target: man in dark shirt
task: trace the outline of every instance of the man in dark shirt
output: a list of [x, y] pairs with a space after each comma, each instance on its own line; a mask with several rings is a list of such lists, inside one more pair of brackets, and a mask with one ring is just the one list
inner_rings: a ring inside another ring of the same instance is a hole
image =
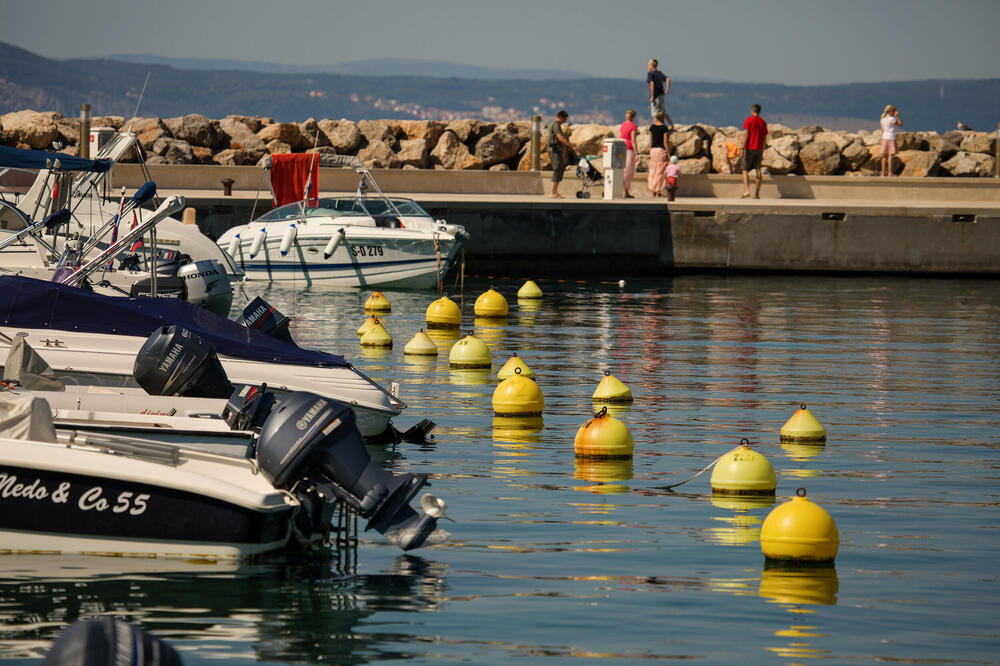
[[665, 107], [665, 95], [669, 92], [670, 84], [670, 79], [662, 72], [658, 68], [658, 59], [651, 59], [648, 63], [647, 81], [649, 86], [650, 96], [650, 105], [651, 117], [655, 117], [656, 112], [666, 112]]
[[755, 103], [751, 107], [752, 114], [745, 120], [743, 127], [745, 134], [743, 157], [743, 175], [744, 193], [741, 198], [750, 198], [749, 179], [749, 172], [752, 168], [756, 171], [755, 192], [752, 198], [759, 199], [762, 181], [761, 166], [762, 156], [768, 131], [766, 122], [760, 116], [761, 106]]
[[568, 139], [565, 124], [568, 119], [568, 113], [564, 110], [560, 110], [549, 127], [548, 134], [547, 146], [553, 171], [551, 182], [550, 198], [563, 198], [558, 189], [563, 176], [563, 172], [574, 152], [572, 145]]

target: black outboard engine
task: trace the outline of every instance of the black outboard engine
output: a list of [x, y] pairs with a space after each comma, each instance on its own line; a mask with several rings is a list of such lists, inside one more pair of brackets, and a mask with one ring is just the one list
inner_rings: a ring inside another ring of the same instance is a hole
[[366, 529], [375, 529], [406, 551], [424, 545], [437, 527], [437, 519], [430, 515], [419, 516], [408, 504], [428, 480], [422, 475], [390, 473], [373, 462], [356, 425], [354, 413], [344, 403], [310, 393], [297, 392], [284, 399], [265, 422], [258, 440], [257, 461], [262, 473], [277, 488], [291, 490], [311, 505], [316, 499], [331, 495], [345, 502], [369, 522]]
[[232, 430], [259, 431], [269, 415], [275, 403], [275, 395], [267, 390], [266, 383], [259, 386], [247, 385], [237, 386], [228, 401], [223, 411], [223, 418]]
[[[174, 298], [184, 300], [188, 299], [187, 283], [181, 278], [176, 276], [161, 275], [157, 273], [155, 297], [168, 298]], [[133, 297], [150, 297], [154, 295], [152, 289], [152, 278], [148, 277], [137, 280], [131, 285], [129, 295]]]
[[225, 398], [232, 393], [233, 389], [212, 345], [194, 333], [177, 325], [157, 328], [147, 339], [137, 355], [133, 371], [134, 378], [149, 395], [170, 395], [194, 397]]
[[140, 627], [110, 616], [105, 616], [95, 619], [79, 620], [65, 628], [57, 638], [43, 662], [43, 666], [111, 666], [141, 664], [148, 666], [179, 666], [183, 663], [178, 653], [166, 642], [150, 634]]
[[290, 319], [273, 307], [263, 299], [258, 296], [249, 303], [239, 316], [236, 321], [246, 327], [288, 343], [294, 344], [288, 329]]

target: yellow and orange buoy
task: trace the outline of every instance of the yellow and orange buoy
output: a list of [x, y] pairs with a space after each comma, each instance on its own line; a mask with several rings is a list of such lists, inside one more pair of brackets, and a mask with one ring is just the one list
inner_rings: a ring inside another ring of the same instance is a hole
[[517, 298], [520, 300], [525, 300], [540, 299], [543, 297], [543, 293], [537, 284], [531, 280], [527, 280], [520, 288], [517, 293]]
[[364, 311], [368, 312], [387, 313], [391, 312], [391, 304], [384, 294], [380, 291], [376, 291], [368, 297], [364, 304]]
[[495, 416], [508, 417], [540, 416], [544, 408], [544, 399], [541, 389], [534, 380], [522, 374], [519, 368], [515, 368], [514, 373], [509, 377], [500, 382], [493, 393], [492, 404]]
[[760, 544], [766, 560], [804, 564], [829, 564], [833, 562], [839, 549], [839, 533], [835, 522], [826, 510], [806, 498], [805, 488], [797, 488], [797, 496], [773, 509], [766, 518], [761, 529]]
[[454, 328], [459, 328], [461, 324], [461, 310], [457, 303], [445, 295], [430, 304], [426, 311], [425, 318], [427, 323], [428, 329], [439, 328], [449, 329]]
[[421, 328], [404, 347], [404, 355], [431, 356], [438, 356], [438, 348], [434, 341], [425, 332]]
[[606, 408], [603, 408], [579, 428], [574, 439], [574, 450], [577, 457], [583, 458], [606, 459], [617, 459], [632, 458], [634, 450], [634, 442], [630, 432], [623, 422], [614, 417], [609, 415]]
[[391, 348], [393, 343], [391, 336], [377, 318], [374, 323], [368, 331], [361, 337], [360, 342], [361, 346], [370, 347]]
[[748, 439], [743, 438], [739, 446], [722, 456], [714, 465], [710, 483], [714, 493], [740, 495], [774, 495], [776, 487], [776, 475], [773, 467], [766, 457], [750, 448]]
[[513, 352], [512, 355], [500, 370], [497, 375], [498, 379], [502, 381], [514, 375], [515, 371], [519, 371], [521, 375], [533, 379], [535, 377], [534, 373], [526, 363], [518, 356], [516, 352]]
[[491, 286], [488, 290], [480, 295], [476, 300], [474, 306], [474, 312], [476, 317], [506, 317], [508, 313], [508, 304], [504, 296], [498, 292]]
[[490, 368], [492, 364], [492, 357], [487, 344], [470, 334], [453, 344], [449, 356], [450, 368], [463, 369], [469, 369]]
[[371, 315], [365, 319], [361, 326], [357, 330], [357, 335], [360, 337], [365, 335], [375, 324], [379, 323], [379, 319], [375, 315]]
[[611, 374], [610, 370], [605, 370], [605, 375], [599, 384], [592, 397], [593, 402], [610, 403], [629, 403], [633, 402], [633, 398], [630, 388], [623, 383]]
[[826, 443], [826, 432], [824, 428], [808, 409], [805, 404], [801, 404], [799, 409], [792, 415], [780, 430], [780, 441], [801, 442], [808, 442], [813, 444]]

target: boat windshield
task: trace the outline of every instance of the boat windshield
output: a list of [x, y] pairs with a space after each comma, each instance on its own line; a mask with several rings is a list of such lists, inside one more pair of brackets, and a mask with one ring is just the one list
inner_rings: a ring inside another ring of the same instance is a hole
[[[305, 208], [305, 217], [327, 217], [380, 215], [396, 214], [385, 198], [369, 197], [361, 201], [354, 197], [323, 197], [318, 200], [318, 206]], [[296, 202], [278, 208], [258, 218], [259, 222], [271, 222], [296, 219], [302, 219], [302, 203]], [[391, 197], [390, 201], [402, 216], [431, 217], [421, 206], [411, 199]]]

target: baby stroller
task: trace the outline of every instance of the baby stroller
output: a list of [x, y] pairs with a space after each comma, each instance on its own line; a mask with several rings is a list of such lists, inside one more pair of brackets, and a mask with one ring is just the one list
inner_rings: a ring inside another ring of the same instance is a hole
[[603, 179], [603, 175], [590, 160], [598, 158], [598, 155], [587, 155], [579, 159], [576, 171], [576, 175], [580, 180], [580, 189], [576, 194], [576, 198], [590, 198], [591, 194], [590, 187], [596, 183], [601, 183]]

